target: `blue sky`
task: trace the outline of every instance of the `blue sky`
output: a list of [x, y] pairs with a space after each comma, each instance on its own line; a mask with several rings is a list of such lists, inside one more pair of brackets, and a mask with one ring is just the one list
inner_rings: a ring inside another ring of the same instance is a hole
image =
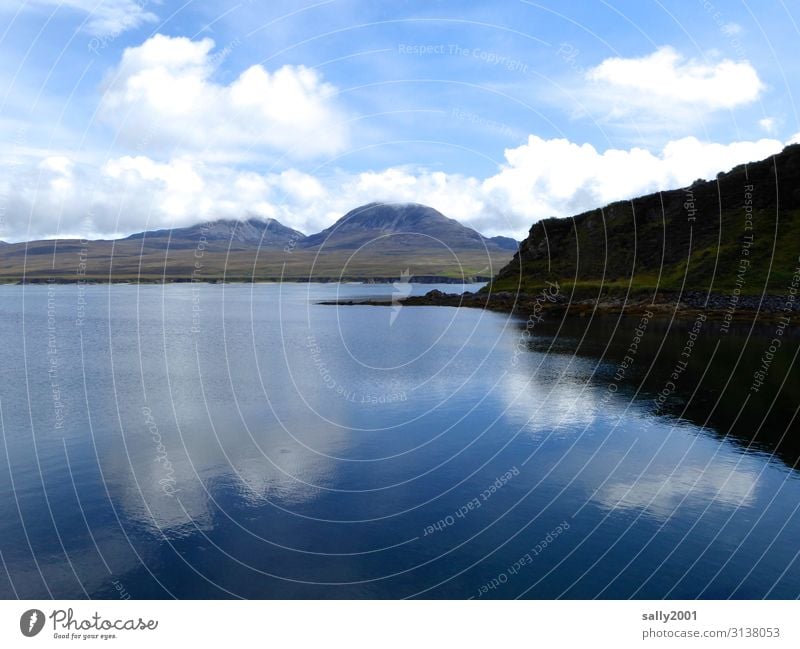
[[800, 127], [793, 89], [797, 87], [800, 8], [795, 3], [687, 2], [371, 2], [361, 1], [299, 2], [181, 3], [126, 0], [35, 0], [25, 3], [0, 1], [0, 239], [11, 241], [46, 236], [111, 236], [153, 227], [178, 226], [216, 217], [272, 217], [307, 232], [323, 228], [353, 206], [371, 200], [418, 200], [489, 233], [522, 237], [533, 221], [552, 215], [565, 216], [648, 191], [675, 187], [774, 152], [797, 138]]

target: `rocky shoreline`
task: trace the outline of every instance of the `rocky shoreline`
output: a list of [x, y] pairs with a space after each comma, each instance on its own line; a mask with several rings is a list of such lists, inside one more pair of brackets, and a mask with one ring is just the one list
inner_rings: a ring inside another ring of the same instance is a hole
[[757, 313], [760, 321], [769, 321], [797, 314], [800, 310], [800, 300], [774, 295], [740, 295], [694, 291], [687, 292], [680, 296], [658, 295], [654, 301], [652, 295], [628, 297], [607, 297], [570, 300], [567, 296], [546, 288], [539, 293], [516, 293], [504, 291], [489, 293], [445, 293], [437, 289], [430, 291], [424, 295], [394, 300], [382, 299], [350, 299], [319, 302], [328, 305], [415, 306], [440, 306], [478, 308], [494, 311], [525, 315], [536, 314], [556, 316], [566, 313], [582, 317], [592, 313], [638, 315], [648, 312], [653, 314], [670, 315], [674, 312], [681, 318], [703, 311], [711, 319], [737, 320], [750, 319]]

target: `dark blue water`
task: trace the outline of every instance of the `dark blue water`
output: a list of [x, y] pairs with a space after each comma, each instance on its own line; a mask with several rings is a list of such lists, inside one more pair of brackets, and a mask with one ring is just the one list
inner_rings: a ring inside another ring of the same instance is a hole
[[427, 307], [323, 306], [314, 302], [339, 296], [389, 295], [392, 286], [228, 285], [0, 287], [0, 408], [3, 442], [0, 446], [0, 597], [387, 598], [797, 597], [800, 593], [800, 481], [794, 467], [798, 457], [796, 341], [788, 330], [759, 393], [749, 389], [775, 325], [753, 330], [747, 322], [724, 334], [709, 323], [672, 388], [658, 401], [680, 358], [692, 324], [649, 321], [634, 358], [624, 361], [640, 320], [609, 318], [546, 322], [527, 328], [524, 320], [478, 310]]

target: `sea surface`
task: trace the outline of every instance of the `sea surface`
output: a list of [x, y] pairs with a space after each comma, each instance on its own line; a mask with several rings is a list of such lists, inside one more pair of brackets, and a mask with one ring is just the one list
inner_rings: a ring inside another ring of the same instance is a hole
[[725, 330], [710, 320], [610, 316], [538, 321], [478, 310], [434, 307], [323, 306], [319, 300], [477, 289], [478, 286], [290, 284], [0, 286], [0, 598], [795, 598], [800, 596], [800, 452], [798, 340], [790, 327], [744, 321]]

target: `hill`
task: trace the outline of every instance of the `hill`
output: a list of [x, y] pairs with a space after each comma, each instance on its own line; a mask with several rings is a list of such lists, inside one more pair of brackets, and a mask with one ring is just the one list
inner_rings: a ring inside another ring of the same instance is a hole
[[549, 218], [535, 223], [510, 263], [499, 272], [486, 291], [530, 295], [538, 293], [549, 282], [559, 282], [561, 295], [572, 301], [596, 302], [631, 298], [666, 302], [678, 299], [692, 306], [756, 308], [760, 302], [767, 311], [780, 307], [793, 286], [797, 288], [800, 247], [800, 145], [791, 145], [772, 158], [739, 166], [711, 181], [697, 181], [686, 188], [654, 193], [627, 201], [621, 201], [568, 218]]

